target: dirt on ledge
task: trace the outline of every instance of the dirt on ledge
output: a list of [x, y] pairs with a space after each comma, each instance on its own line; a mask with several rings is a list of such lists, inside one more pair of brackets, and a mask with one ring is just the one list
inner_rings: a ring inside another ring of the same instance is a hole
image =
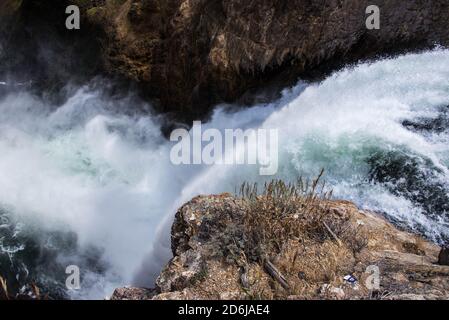
[[[128, 288], [117, 289], [111, 299], [129, 299], [133, 300], [150, 299], [162, 300], [175, 299], [211, 299], [227, 300], [243, 299], [390, 299], [394, 300], [449, 299], [449, 266], [437, 265], [440, 247], [414, 234], [399, 230], [382, 217], [374, 213], [360, 210], [351, 202], [312, 199], [285, 206], [289, 201], [272, 203], [272, 197], [262, 197], [251, 204], [246, 200], [226, 194], [197, 197], [178, 210], [172, 229], [172, 249], [174, 256], [161, 273], [154, 289]], [[274, 205], [283, 209], [275, 213]]]

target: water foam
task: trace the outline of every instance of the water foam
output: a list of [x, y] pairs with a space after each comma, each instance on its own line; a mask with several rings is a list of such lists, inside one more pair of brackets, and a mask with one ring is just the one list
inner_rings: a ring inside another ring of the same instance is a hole
[[[105, 272], [89, 270], [84, 273], [82, 291], [74, 294], [75, 298], [99, 298], [111, 293], [113, 288], [135, 282], [140, 285], [151, 285], [154, 277], [169, 257], [169, 229], [175, 209], [195, 195], [234, 191], [243, 181], [262, 182], [268, 178], [259, 176], [257, 166], [173, 166], [169, 160], [170, 143], [161, 136], [158, 120], [153, 116], [133, 116], [114, 111], [126, 108], [130, 100], [111, 101], [98, 92], [82, 88], [62, 106], [55, 108], [26, 93], [15, 93], [0, 101], [0, 206], [21, 220], [24, 225], [32, 225], [39, 230], [67, 230], [76, 234], [77, 249], [70, 255], [83, 255], [91, 244], [100, 249], [101, 260], [106, 262]], [[404, 190], [403, 185], [414, 187], [416, 183], [442, 191], [439, 201], [449, 194], [449, 150], [447, 129], [439, 132], [412, 130], [403, 124], [405, 120], [418, 122], [424, 119], [436, 119], [449, 104], [449, 51], [440, 49], [420, 54], [412, 54], [359, 66], [336, 73], [320, 83], [308, 85], [301, 83], [283, 93], [283, 98], [276, 102], [234, 112], [218, 107], [210, 121], [204, 127], [221, 129], [273, 128], [279, 130], [280, 166], [276, 177], [289, 180], [298, 176], [313, 177], [323, 168], [336, 197], [354, 201], [363, 208], [382, 212], [398, 223], [420, 232], [437, 242], [449, 234], [449, 220], [443, 208], [437, 212], [438, 203], [429, 206], [419, 197]], [[410, 177], [405, 182], [395, 176], [394, 160], [402, 159]]]

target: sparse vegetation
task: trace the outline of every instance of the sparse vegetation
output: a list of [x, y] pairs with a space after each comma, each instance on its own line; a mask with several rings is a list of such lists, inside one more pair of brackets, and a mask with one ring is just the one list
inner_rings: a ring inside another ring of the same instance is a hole
[[[361, 227], [354, 227], [349, 218], [335, 212], [330, 208], [332, 191], [326, 190], [326, 184], [321, 182], [323, 171], [314, 181], [308, 181], [300, 178], [294, 183], [286, 183], [280, 180], [274, 180], [263, 185], [261, 190], [257, 184], [243, 184], [238, 193], [239, 208], [242, 208], [241, 212], [230, 212], [231, 208], [212, 214], [215, 219], [205, 223], [207, 231], [212, 227], [222, 230], [215, 242], [221, 250], [219, 253], [226, 263], [236, 264], [245, 272], [240, 276], [242, 287], [248, 298], [262, 298], [266, 299], [283, 298], [293, 295], [307, 296], [309, 290], [311, 298], [317, 289], [309, 283], [330, 283], [352, 269], [354, 257], [367, 246], [367, 240]], [[267, 281], [271, 282], [269, 286], [257, 284]], [[260, 271], [254, 273], [254, 267]], [[266, 288], [271, 288], [269, 293]]]
[[331, 192], [326, 192], [324, 183], [320, 184], [321, 175], [311, 183], [299, 178], [296, 183], [288, 184], [280, 180], [274, 180], [264, 185], [262, 192], [259, 192], [257, 185], [242, 184], [240, 194], [244, 201], [246, 208], [242, 223], [245, 233], [245, 255], [251, 262], [259, 262], [267, 258], [267, 253], [281, 253], [290, 240], [296, 240], [300, 242], [306, 237], [322, 242], [330, 236], [323, 223], [327, 214], [327, 200], [332, 196]]

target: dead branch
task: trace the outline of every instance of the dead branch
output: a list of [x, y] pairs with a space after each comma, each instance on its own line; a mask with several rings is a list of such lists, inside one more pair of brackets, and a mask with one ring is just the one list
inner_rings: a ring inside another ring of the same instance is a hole
[[266, 259], [265, 259], [263, 264], [264, 268], [268, 274], [282, 286], [285, 290], [289, 290], [290, 286], [285, 278], [281, 273], [273, 264], [270, 260]]
[[326, 222], [323, 221], [323, 223], [325, 227], [331, 235], [337, 242], [339, 246], [342, 246], [342, 242], [337, 236], [326, 223]]

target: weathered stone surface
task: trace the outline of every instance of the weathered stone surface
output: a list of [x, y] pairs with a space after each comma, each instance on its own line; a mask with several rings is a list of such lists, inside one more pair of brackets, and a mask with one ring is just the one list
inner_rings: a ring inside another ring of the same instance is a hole
[[[344, 63], [404, 49], [414, 49], [438, 44], [447, 45], [449, 40], [449, 2], [445, 0], [410, 0], [406, 1], [388, 0], [374, 1], [381, 8], [381, 30], [366, 30], [365, 23], [367, 6], [374, 3], [369, 0], [327, 0], [323, 1], [297, 0], [123, 0], [119, 1], [53, 0], [3, 0], [3, 7], [9, 7], [4, 16], [13, 11], [19, 14], [20, 18], [14, 41], [22, 40], [21, 45], [12, 46], [14, 58], [8, 60], [35, 70], [34, 75], [43, 75], [41, 81], [64, 81], [83, 64], [82, 72], [87, 77], [98, 71], [136, 81], [147, 96], [160, 101], [159, 110], [175, 113], [188, 121], [205, 115], [215, 103], [222, 101], [232, 102], [245, 96], [247, 91], [271, 84], [281, 86], [296, 80], [298, 76], [314, 75], [316, 71], [336, 67]], [[64, 8], [69, 3], [78, 4], [82, 10], [82, 27], [80, 31], [69, 31], [64, 28], [65, 15]], [[44, 52], [51, 53], [52, 62], [58, 69], [52, 68], [40, 54], [35, 58], [36, 51], [47, 47]], [[75, 55], [77, 50], [81, 58]]]
[[[283, 248], [280, 253], [268, 253], [283, 276], [289, 284], [289, 289], [284, 289], [256, 262], [248, 262], [243, 256], [241, 261], [222, 256], [223, 248], [234, 248], [232, 241], [226, 242], [230, 230], [243, 230], [241, 217], [246, 214], [242, 201], [227, 194], [217, 196], [197, 197], [178, 210], [172, 229], [172, 246], [174, 257], [164, 269], [157, 280], [158, 294], [152, 299], [251, 299], [255, 298], [274, 299], [388, 299], [396, 300], [417, 299], [449, 299], [449, 267], [437, 265], [439, 247], [414, 234], [400, 231], [382, 217], [373, 213], [358, 210], [352, 203], [343, 201], [329, 201], [322, 209], [337, 218], [348, 222], [348, 226], [356, 226], [359, 233], [369, 241], [358, 251], [354, 252], [354, 244], [343, 239], [341, 244], [331, 237], [324, 239], [304, 238], [280, 244]], [[369, 287], [371, 272], [367, 272], [367, 266], [379, 267], [380, 286], [377, 290]], [[349, 274], [353, 275], [358, 281], [354, 284], [346, 282], [343, 278]], [[242, 239], [233, 238], [236, 243], [246, 239], [243, 235]]]
[[111, 297], [111, 300], [150, 300], [158, 293], [154, 290], [142, 288], [120, 288], [116, 289]]

